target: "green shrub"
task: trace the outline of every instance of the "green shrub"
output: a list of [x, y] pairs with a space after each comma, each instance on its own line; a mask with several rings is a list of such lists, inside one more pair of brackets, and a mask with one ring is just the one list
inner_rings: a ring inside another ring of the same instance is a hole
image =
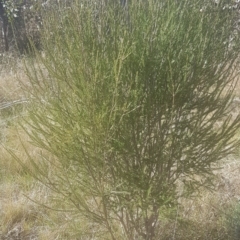
[[[180, 196], [191, 196], [201, 187], [212, 187], [213, 165], [235, 150], [239, 143], [232, 138], [240, 126], [239, 115], [235, 118], [231, 117], [230, 110], [239, 50], [239, 33], [234, 30], [235, 12], [231, 10], [224, 10], [221, 2], [217, 5], [210, 1], [198, 0], [165, 0], [161, 1], [149, 0], [142, 1], [132, 0], [125, 7], [113, 1], [95, 3], [91, 0], [79, 2], [74, 0], [71, 6], [59, 8], [43, 17], [44, 25], [42, 42], [45, 55], [37, 55], [37, 64], [26, 65], [32, 85], [28, 90], [32, 101], [25, 127], [35, 145], [50, 153], [51, 157], [43, 153], [41, 162], [31, 159], [32, 166], [28, 169], [35, 169], [32, 174], [59, 194], [61, 200], [69, 204], [69, 209], [79, 213], [75, 218], [83, 218], [92, 222], [91, 227], [106, 229], [111, 239], [159, 239], [156, 233], [161, 217], [165, 217], [171, 212]], [[184, 183], [184, 191], [178, 192], [179, 183]]]
[[234, 203], [231, 205], [226, 209], [224, 209], [224, 213], [223, 216], [225, 217], [224, 222], [226, 226], [228, 233], [229, 239], [236, 240], [238, 240], [240, 237], [240, 209], [238, 201], [237, 203]]

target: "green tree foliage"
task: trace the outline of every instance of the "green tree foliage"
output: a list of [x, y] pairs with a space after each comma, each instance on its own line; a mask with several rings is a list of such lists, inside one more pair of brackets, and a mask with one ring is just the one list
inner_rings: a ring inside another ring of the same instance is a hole
[[[46, 1], [48, 0], [0, 0], [0, 11], [1, 29], [4, 33], [5, 40], [4, 47], [5, 51], [12, 51], [17, 49], [21, 53], [27, 53], [30, 49], [32, 44], [39, 49], [41, 48], [40, 37], [42, 26], [42, 11], [46, 12], [56, 5], [56, 0]], [[62, 2], [66, 0], [62, 0]]]
[[[239, 116], [232, 117], [230, 108], [234, 86], [233, 79], [237, 72], [239, 47], [239, 32], [235, 31], [236, 11], [225, 9], [223, 4], [202, 0], [165, 0], [161, 1], [149, 0], [142, 1], [132, 0], [125, 7], [115, 1], [101, 2], [90, 1], [74, 1], [67, 8], [60, 5], [55, 10], [43, 17], [44, 24], [43, 35], [44, 56], [38, 55], [38, 67], [29, 64], [28, 73], [32, 84], [29, 91], [32, 101], [25, 127], [35, 145], [50, 153], [51, 158], [43, 154], [40, 162], [31, 158], [32, 166], [26, 166], [32, 174], [58, 193], [60, 197], [79, 213], [76, 218], [83, 217], [93, 222], [95, 227], [101, 226], [106, 228], [112, 239], [118, 239], [116, 227], [120, 224], [122, 231], [118, 232], [120, 239], [160, 239], [157, 232], [160, 216], [166, 214], [176, 203], [179, 196], [191, 196], [202, 186], [210, 187], [214, 164], [233, 152], [240, 143], [232, 138], [240, 126]], [[180, 183], [184, 183], [184, 190], [180, 195], [178, 188]]]

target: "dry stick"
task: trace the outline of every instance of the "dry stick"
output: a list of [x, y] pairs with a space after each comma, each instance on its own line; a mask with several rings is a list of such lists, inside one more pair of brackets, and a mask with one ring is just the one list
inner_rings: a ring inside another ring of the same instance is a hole
[[21, 100], [22, 99], [3, 103], [0, 104], [0, 110], [5, 109], [9, 107], [13, 107], [12, 106], [24, 103], [26, 103], [29, 101], [27, 99], [23, 99]]

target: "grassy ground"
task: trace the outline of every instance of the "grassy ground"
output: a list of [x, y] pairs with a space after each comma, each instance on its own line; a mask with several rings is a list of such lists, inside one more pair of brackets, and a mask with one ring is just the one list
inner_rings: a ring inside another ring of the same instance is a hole
[[[0, 217], [0, 239], [12, 240], [23, 239], [21, 240], [34, 239], [44, 240], [63, 239], [96, 239], [93, 235], [89, 237], [76, 237], [75, 234], [79, 236], [87, 226], [83, 224], [79, 224], [74, 229], [74, 224], [71, 222], [72, 214], [54, 211], [56, 203], [49, 199], [54, 199], [54, 194], [48, 189], [28, 175], [6, 150], [6, 148], [16, 150], [23, 160], [28, 161], [22, 143], [23, 142], [33, 156], [38, 158], [40, 151], [32, 146], [28, 137], [19, 127], [19, 122], [21, 122], [21, 117], [24, 113], [27, 102], [22, 91], [18, 78], [26, 84], [28, 80], [24, 73], [22, 60], [9, 56], [5, 56], [5, 61], [0, 64], [0, 124], [1, 128], [0, 137]], [[239, 153], [224, 160], [221, 164], [222, 168], [216, 171], [218, 177], [216, 183], [216, 192], [203, 191], [198, 198], [190, 200], [181, 200], [181, 206], [175, 219], [169, 222], [163, 222], [162, 227], [158, 230], [162, 239], [180, 239], [184, 240], [201, 239], [240, 239], [240, 168]], [[236, 107], [235, 111], [240, 110], [240, 84], [239, 82], [236, 91], [236, 99], [234, 103]], [[104, 234], [101, 239], [109, 239]], [[41, 204], [49, 206], [45, 208]]]
[[48, 200], [49, 191], [42, 185], [31, 178], [13, 158], [5, 148], [12, 149], [20, 154], [22, 159], [27, 159], [21, 141], [23, 141], [28, 148], [31, 149], [31, 153], [37, 157], [38, 153], [36, 149], [30, 146], [28, 137], [18, 126], [25, 109], [27, 102], [21, 89], [19, 79], [23, 82], [27, 83], [27, 79], [23, 70], [23, 65], [20, 59], [16, 61], [10, 56], [6, 56], [8, 61], [1, 65], [0, 72], [0, 122], [1, 126], [0, 139], [1, 143], [0, 148], [0, 220], [0, 239], [57, 239], [60, 232], [53, 231], [54, 225], [54, 219], [58, 214], [51, 216], [47, 209], [43, 208], [38, 204], [35, 204], [34, 201], [40, 202], [44, 205]]

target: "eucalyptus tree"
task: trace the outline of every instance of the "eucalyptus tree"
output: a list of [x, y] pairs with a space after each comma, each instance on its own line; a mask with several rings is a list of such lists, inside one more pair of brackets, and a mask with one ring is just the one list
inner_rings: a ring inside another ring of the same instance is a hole
[[12, 49], [18, 49], [22, 53], [30, 47], [29, 41], [32, 41], [36, 46], [39, 41], [40, 30], [42, 26], [41, 17], [41, 12], [43, 7], [46, 9], [48, 1], [42, 0], [35, 1], [33, 0], [0, 0], [0, 19], [2, 23], [2, 33], [4, 44], [4, 50], [7, 51], [9, 50], [10, 41]]
[[5, 51], [8, 51], [9, 49], [8, 36], [7, 38], [8, 28], [9, 23], [7, 13], [5, 7], [5, 0], [1, 0], [0, 3], [0, 16], [2, 23], [2, 32], [4, 43]]

